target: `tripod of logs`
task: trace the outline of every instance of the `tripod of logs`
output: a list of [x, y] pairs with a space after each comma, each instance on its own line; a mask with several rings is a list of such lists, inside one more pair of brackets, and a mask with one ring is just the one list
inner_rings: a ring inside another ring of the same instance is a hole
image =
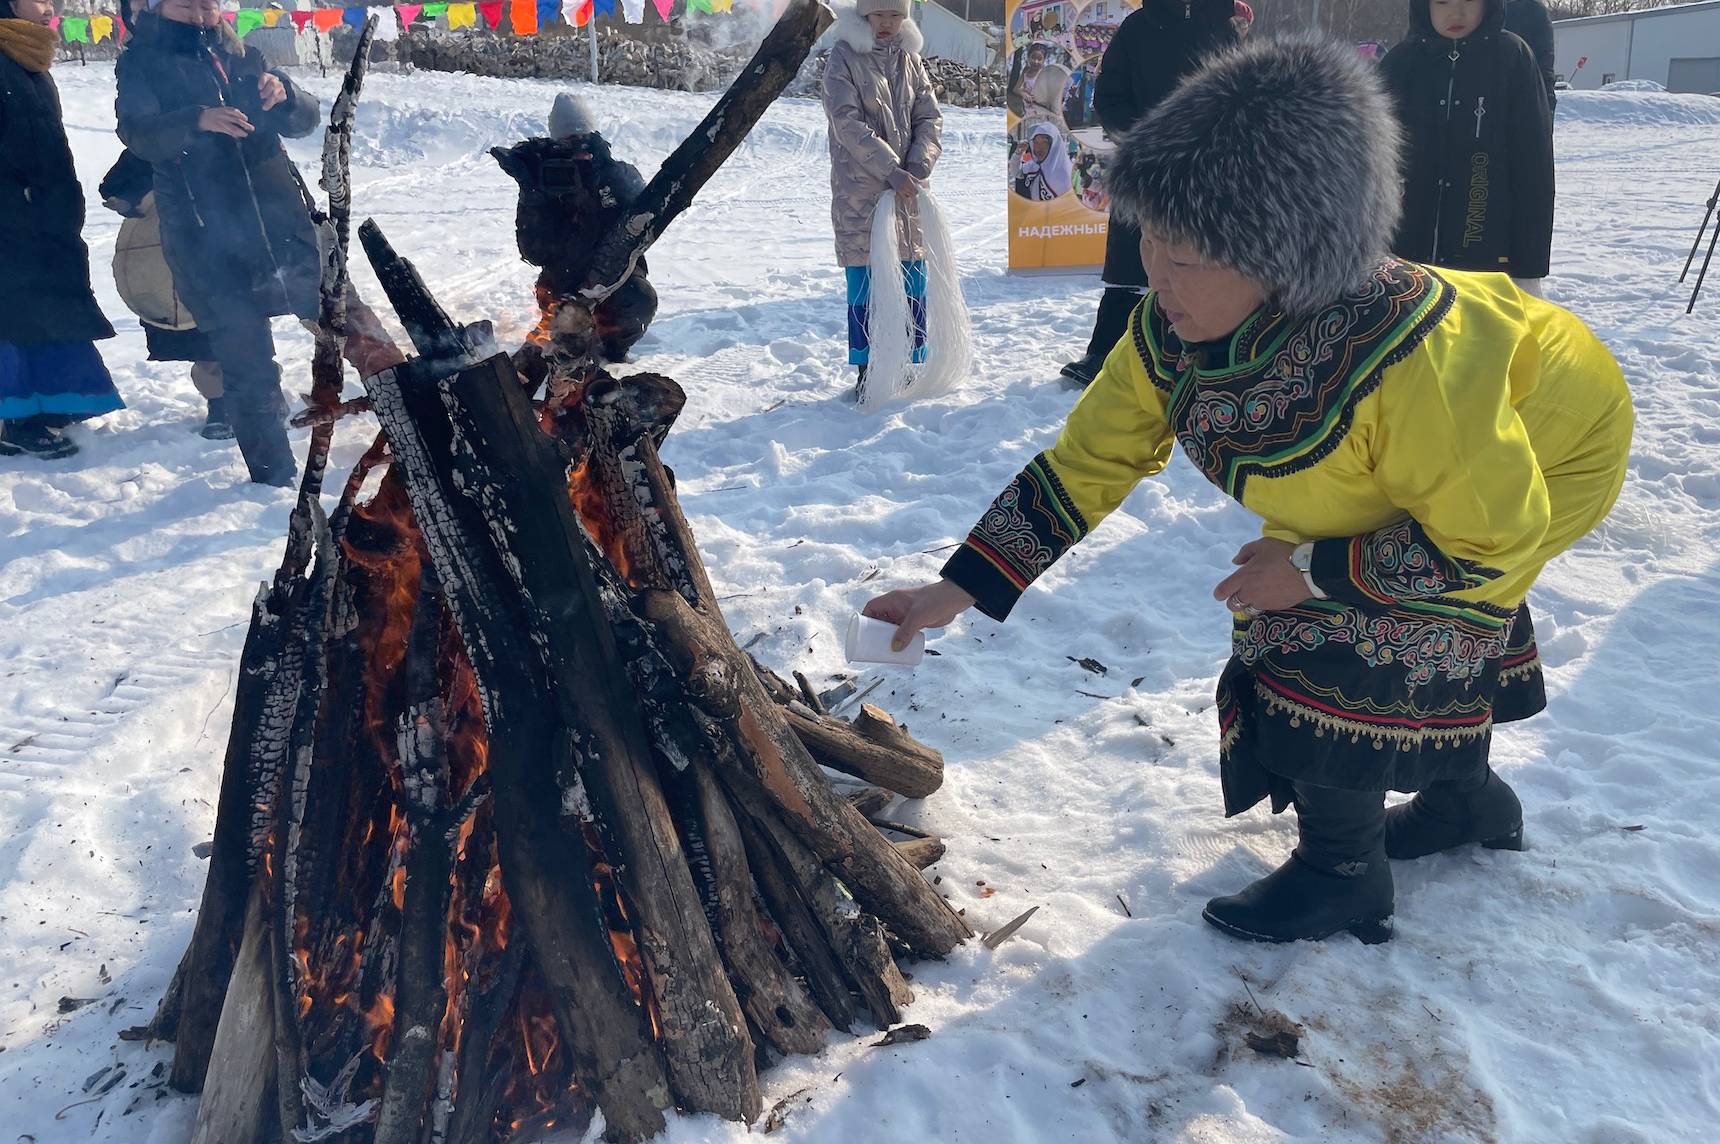
[[[364, 383], [382, 431], [325, 515], [320, 494], [333, 415], [318, 421], [282, 567], [259, 594], [241, 662], [208, 880], [191, 944], [147, 1036], [175, 1040], [173, 1084], [202, 1094], [194, 1142], [341, 1140], [381, 1144], [478, 1144], [580, 1128], [600, 1110], [610, 1140], [646, 1140], [673, 1108], [751, 1122], [761, 1112], [757, 1070], [779, 1054], [817, 1052], [831, 1029], [895, 1025], [912, 996], [896, 959], [942, 957], [972, 933], [919, 872], [943, 852], [935, 837], [893, 843], [872, 820], [896, 794], [923, 798], [942, 782], [942, 758], [873, 706], [849, 722], [830, 715], [804, 676], [790, 684], [751, 659], [732, 638], [660, 452], [685, 396], [673, 380], [652, 374], [613, 378], [574, 332], [548, 355], [554, 382], [538, 402], [483, 324], [455, 324], [372, 221], [359, 237], [417, 354]], [[584, 300], [594, 306], [685, 206], [786, 84], [830, 15], [814, 0], [794, 0], [743, 76], [651, 182], [633, 215], [603, 245]], [[365, 57], [364, 38], [331, 127], [324, 181], [341, 245], [330, 255], [314, 402], [337, 409], [347, 201], [344, 148]], [[825, 766], [872, 784], [845, 796]]]

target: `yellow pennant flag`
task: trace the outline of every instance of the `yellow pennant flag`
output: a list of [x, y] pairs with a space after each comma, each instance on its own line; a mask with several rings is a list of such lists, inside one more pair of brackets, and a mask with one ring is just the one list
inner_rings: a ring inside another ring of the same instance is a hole
[[447, 8], [448, 25], [450, 29], [475, 26], [477, 20], [475, 3], [451, 3]]
[[279, 9], [270, 8], [263, 10], [263, 21], [264, 27], [272, 28], [276, 27], [284, 13]]
[[91, 17], [90, 25], [93, 42], [98, 43], [113, 35], [115, 22], [113, 16], [97, 14]]
[[710, 0], [711, 8], [714, 13], [728, 13], [732, 11], [733, 5], [733, 0]]

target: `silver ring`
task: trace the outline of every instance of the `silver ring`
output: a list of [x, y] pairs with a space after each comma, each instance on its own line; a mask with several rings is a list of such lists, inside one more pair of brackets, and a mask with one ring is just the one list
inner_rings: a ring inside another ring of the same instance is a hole
[[1256, 606], [1245, 604], [1242, 609], [1245, 615], [1251, 618], [1257, 618], [1262, 614], [1262, 610]]

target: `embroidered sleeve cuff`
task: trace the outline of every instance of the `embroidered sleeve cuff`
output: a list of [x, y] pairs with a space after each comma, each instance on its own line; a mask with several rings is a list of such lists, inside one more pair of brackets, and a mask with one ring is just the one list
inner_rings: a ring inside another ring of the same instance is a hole
[[978, 609], [987, 616], [998, 621], [1005, 620], [1022, 594], [1021, 590], [978, 549], [964, 543], [949, 559], [942, 568], [941, 575], [974, 597]]
[[970, 533], [964, 545], [945, 566], [944, 575], [972, 594], [985, 614], [1001, 621], [1031, 582], [1046, 571], [1060, 556], [1087, 534], [1088, 527], [1044, 453], [1039, 454], [995, 500]]
[[1407, 520], [1356, 536], [1315, 541], [1309, 573], [1315, 584], [1335, 600], [1369, 606], [1389, 606], [1399, 600], [1426, 599], [1474, 588], [1500, 576], [1498, 571], [1473, 561], [1455, 559], [1443, 552], [1414, 520]]
[[1322, 539], [1313, 544], [1313, 555], [1308, 576], [1328, 598], [1351, 604], [1377, 605], [1387, 602], [1363, 592], [1351, 578], [1351, 549], [1362, 537]]

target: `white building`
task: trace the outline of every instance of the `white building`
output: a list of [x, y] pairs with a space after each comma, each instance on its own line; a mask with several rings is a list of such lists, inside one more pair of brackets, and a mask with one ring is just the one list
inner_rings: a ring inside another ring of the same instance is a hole
[[1648, 10], [1557, 21], [1555, 25], [1557, 72], [1576, 89], [1595, 89], [1610, 81], [1646, 80], [1658, 83], [1675, 92], [1720, 93], [1720, 0], [1701, 0], [1693, 3]]

